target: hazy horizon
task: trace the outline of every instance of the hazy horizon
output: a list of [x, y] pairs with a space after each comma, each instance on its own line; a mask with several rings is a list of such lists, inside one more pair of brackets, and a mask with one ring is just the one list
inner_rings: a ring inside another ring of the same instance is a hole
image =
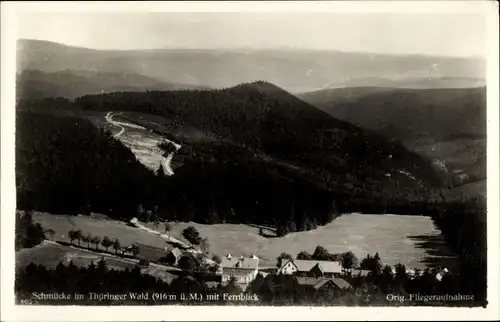
[[48, 13], [22, 13], [18, 22], [17, 38], [55, 42], [69, 46], [100, 50], [295, 50], [330, 51], [395, 55], [417, 55], [465, 58], [484, 58], [486, 51], [486, 27], [482, 15], [476, 14], [388, 13], [365, 14], [361, 13], [157, 13]]

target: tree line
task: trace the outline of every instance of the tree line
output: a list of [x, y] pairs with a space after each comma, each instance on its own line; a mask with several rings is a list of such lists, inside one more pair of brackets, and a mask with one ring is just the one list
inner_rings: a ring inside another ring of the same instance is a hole
[[452, 250], [457, 254], [460, 261], [460, 268], [461, 272], [459, 281], [460, 287], [465, 294], [474, 294], [478, 300], [486, 300], [487, 280], [487, 230], [486, 221], [487, 217], [486, 204], [484, 198], [477, 198], [462, 202], [443, 202], [431, 215], [434, 222], [441, 231], [444, 238]]

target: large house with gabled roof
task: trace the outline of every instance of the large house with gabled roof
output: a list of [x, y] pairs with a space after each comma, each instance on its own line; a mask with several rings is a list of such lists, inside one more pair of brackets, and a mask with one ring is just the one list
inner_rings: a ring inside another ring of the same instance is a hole
[[257, 277], [259, 260], [254, 254], [250, 257], [233, 257], [230, 253], [228, 255], [222, 258], [220, 266], [222, 271], [222, 275], [221, 279], [222, 285], [228, 284], [233, 277], [235, 279], [235, 283], [239, 286], [244, 290], [248, 285], [252, 281]]
[[339, 277], [343, 271], [341, 262], [335, 261], [328, 261], [306, 260], [291, 259], [283, 261], [281, 266], [278, 270], [278, 274], [293, 275], [301, 276], [306, 277], [317, 277], [315, 278], [323, 277], [330, 278], [335, 277]]

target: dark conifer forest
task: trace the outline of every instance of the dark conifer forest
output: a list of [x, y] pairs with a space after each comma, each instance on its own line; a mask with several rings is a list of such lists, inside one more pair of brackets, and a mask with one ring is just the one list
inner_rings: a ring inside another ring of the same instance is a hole
[[[18, 103], [17, 161], [18, 208], [65, 214], [101, 212], [113, 218], [128, 219], [134, 216], [139, 205], [151, 210], [156, 208], [160, 218], [207, 223], [260, 223], [277, 227], [279, 236], [292, 231], [308, 230], [327, 223], [341, 213], [352, 211], [379, 213], [393, 210], [398, 213], [421, 214], [425, 209], [419, 206], [439, 183], [427, 161], [397, 144], [338, 120], [268, 83], [258, 82], [222, 90], [133, 93], [116, 93], [82, 97], [73, 102], [62, 99], [35, 101], [22, 101]], [[131, 151], [107, 132], [94, 126], [83, 114], [87, 111], [128, 110], [159, 114], [181, 127], [188, 125], [206, 133], [215, 133], [215, 141], [182, 141], [187, 156], [183, 164], [172, 177], [148, 170], [137, 160]], [[418, 179], [410, 179], [398, 171], [410, 171]]]

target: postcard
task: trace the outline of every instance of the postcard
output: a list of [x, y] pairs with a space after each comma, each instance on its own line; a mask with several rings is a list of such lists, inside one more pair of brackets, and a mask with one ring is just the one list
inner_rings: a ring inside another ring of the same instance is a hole
[[7, 2], [2, 5], [2, 321], [184, 320], [383, 319], [498, 319], [499, 210], [498, 185], [498, 3], [489, 1], [346, 1], [260, 2]]

